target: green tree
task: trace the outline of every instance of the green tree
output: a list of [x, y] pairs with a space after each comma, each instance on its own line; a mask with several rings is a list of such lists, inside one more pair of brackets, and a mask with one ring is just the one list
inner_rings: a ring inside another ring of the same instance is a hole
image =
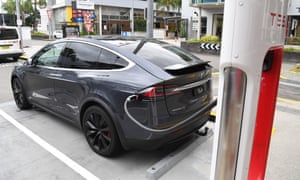
[[16, 2], [13, 0], [7, 0], [7, 2], [2, 4], [2, 8], [8, 12], [8, 14], [15, 14], [16, 10]]
[[156, 6], [156, 8], [160, 10], [164, 10], [166, 8], [168, 12], [170, 9], [171, 8], [176, 9], [177, 7], [179, 12], [180, 8], [181, 8], [181, 0], [158, 0]]
[[[35, 28], [36, 26], [35, 21], [36, 23], [36, 18], [39, 18], [39, 13], [37, 9], [36, 5], [43, 6], [43, 7], [46, 6], [46, 0], [34, 0], [34, 7], [32, 1], [33, 0], [19, 0], [20, 8], [20, 12], [22, 19], [23, 23], [25, 23], [25, 17], [27, 17], [33, 20], [28, 21], [32, 23], [31, 24], [27, 24], [25, 25], [30, 25], [34, 24]], [[16, 14], [16, 1], [14, 0], [7, 0], [6, 2], [2, 4], [2, 8], [8, 12], [8, 14]], [[31, 17], [32, 16], [34, 17]]]
[[[163, 14], [165, 14], [164, 12], [166, 7], [167, 11], [171, 10], [170, 9], [170, 8], [175, 9], [177, 8], [179, 13], [180, 11], [181, 5], [182, 3], [181, 2], [183, 1], [179, 0], [158, 0], [156, 5], [156, 9], [159, 10], [163, 11]], [[178, 33], [178, 29], [179, 29], [177, 21], [176, 20], [176, 25], [175, 29], [169, 29], [169, 31], [173, 31], [177, 33]]]

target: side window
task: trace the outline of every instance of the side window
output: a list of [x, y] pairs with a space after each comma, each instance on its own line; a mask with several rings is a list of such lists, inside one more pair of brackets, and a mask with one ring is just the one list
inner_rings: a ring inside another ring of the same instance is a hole
[[7, 29], [3, 28], [3, 30], [1, 27], [0, 32], [0, 40], [5, 40], [18, 39], [18, 36], [17, 29]]
[[83, 43], [76, 42], [72, 42], [66, 47], [62, 53], [60, 60], [58, 63], [60, 67], [69, 68], [91, 69], [95, 69], [97, 68], [97, 64], [98, 58], [100, 52], [100, 48], [99, 47]]
[[101, 66], [100, 69], [118, 69], [126, 67], [128, 64], [128, 62], [115, 54], [111, 52], [104, 49], [101, 52], [100, 58], [99, 58]]
[[44, 66], [56, 66], [60, 55], [65, 45], [65, 43], [60, 43], [52, 45], [46, 47], [39, 52], [33, 59], [33, 61], [35, 65]]

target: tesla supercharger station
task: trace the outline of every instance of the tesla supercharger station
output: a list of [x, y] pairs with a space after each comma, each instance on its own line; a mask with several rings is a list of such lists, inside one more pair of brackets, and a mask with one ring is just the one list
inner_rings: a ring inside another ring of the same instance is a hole
[[224, 21], [222, 39], [223, 37], [220, 64], [220, 74], [218, 98], [217, 114], [211, 172], [211, 180], [243, 180], [247, 179], [251, 180], [264, 179], [269, 146], [277, 94], [286, 28], [286, 15], [288, 0], [226, 0], [224, 10]]

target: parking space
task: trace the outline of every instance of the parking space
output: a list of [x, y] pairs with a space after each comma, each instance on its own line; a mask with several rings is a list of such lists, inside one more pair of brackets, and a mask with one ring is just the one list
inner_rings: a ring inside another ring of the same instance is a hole
[[[0, 104], [0, 110], [9, 116], [22, 126], [34, 134], [39, 138], [38, 142], [29, 134], [19, 129], [11, 123], [0, 112], [0, 126], [1, 130], [0, 134], [1, 140], [0, 156], [3, 157], [0, 162], [0, 166], [5, 168], [0, 168], [0, 179], [75, 179], [89, 179], [94, 176], [99, 179], [146, 179], [147, 171], [151, 166], [161, 160], [178, 147], [172, 146], [149, 152], [141, 151], [128, 151], [123, 153], [119, 156], [114, 158], [106, 158], [96, 155], [89, 147], [80, 129], [65, 121], [49, 114], [38, 109], [23, 111], [19, 111], [13, 102], [9, 102]], [[200, 162], [198, 169], [195, 170], [193, 179], [197, 179], [200, 172], [206, 173], [200, 169], [202, 166]], [[211, 166], [205, 162], [206, 169]], [[207, 161], [210, 157], [205, 154]], [[204, 149], [208, 148], [204, 145]]]

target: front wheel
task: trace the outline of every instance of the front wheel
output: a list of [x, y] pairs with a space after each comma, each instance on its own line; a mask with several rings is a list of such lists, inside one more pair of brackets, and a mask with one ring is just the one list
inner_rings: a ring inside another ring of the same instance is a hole
[[12, 89], [15, 102], [19, 109], [24, 110], [22, 109], [27, 109], [31, 108], [31, 104], [28, 101], [25, 95], [25, 93], [23, 89], [22, 85], [19, 79], [18, 78], [14, 78], [12, 82]]
[[109, 115], [101, 108], [97, 106], [90, 106], [85, 112], [83, 118], [83, 130], [88, 143], [90, 147], [91, 147], [93, 151], [100, 155], [107, 156], [111, 156], [115, 155], [120, 151], [121, 147], [118, 135], [115, 128], [113, 123]]

